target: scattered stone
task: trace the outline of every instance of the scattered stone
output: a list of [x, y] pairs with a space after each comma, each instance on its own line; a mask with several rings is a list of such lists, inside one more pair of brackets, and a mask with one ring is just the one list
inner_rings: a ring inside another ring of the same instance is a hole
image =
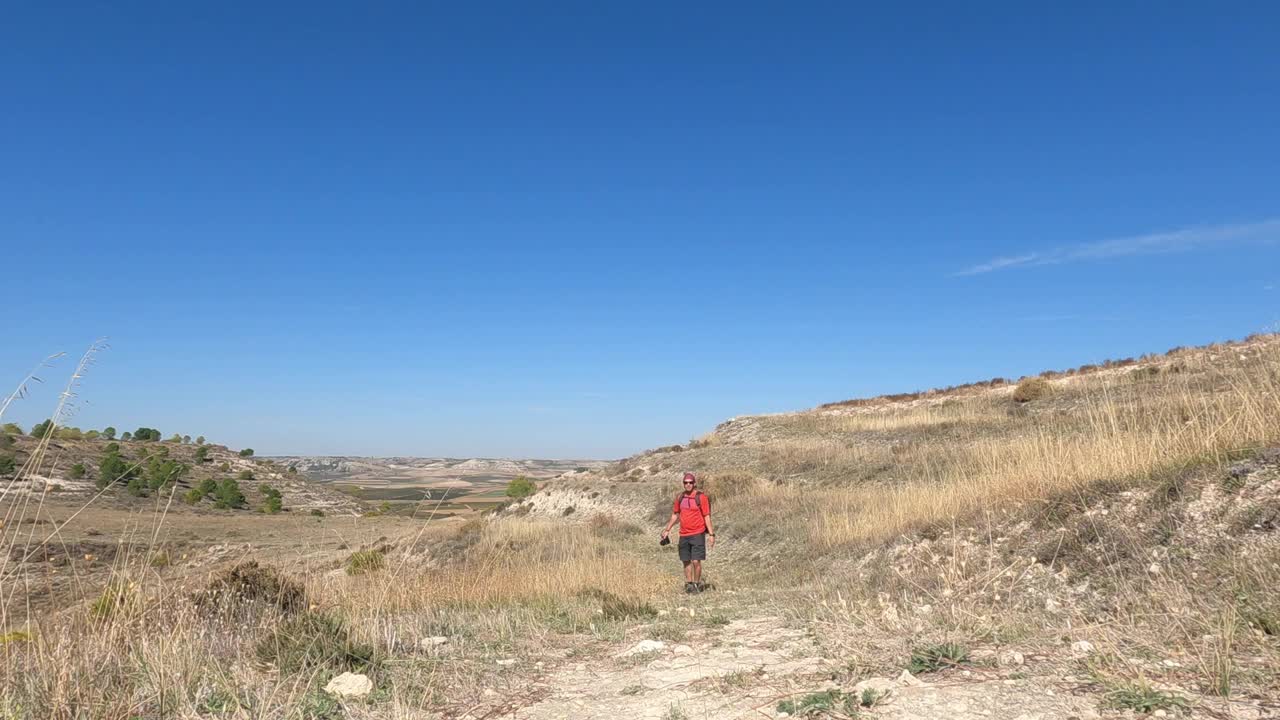
[[1162, 572], [1161, 566], [1157, 563], [1154, 562], [1149, 565], [1148, 570], [1149, 574], [1158, 575]]
[[323, 690], [327, 693], [338, 698], [358, 698], [366, 696], [372, 692], [373, 684], [369, 677], [363, 674], [345, 672], [330, 680]]
[[1023, 665], [1025, 661], [1024, 656], [1020, 652], [1009, 650], [1000, 653], [997, 659], [998, 665], [1002, 667], [1014, 667]]
[[1086, 655], [1094, 652], [1094, 646], [1088, 640], [1081, 640], [1072, 643], [1071, 650], [1076, 653]]
[[673, 653], [678, 656], [689, 655], [695, 652], [691, 646], [682, 644], [673, 647]]
[[641, 654], [660, 651], [665, 649], [666, 645], [663, 641], [653, 640], [644, 640], [637, 643], [621, 653], [618, 657], [628, 657]]
[[907, 670], [904, 669], [897, 679], [898, 686], [907, 687], [921, 687], [927, 684], [918, 679]]
[[1044, 606], [1045, 610], [1049, 612], [1057, 612], [1061, 609], [1061, 605], [1055, 599], [1051, 598], [1046, 598]]
[[514, 665], [517, 663], [517, 659], [508, 658], [506, 659], [500, 659], [496, 661], [496, 664], [503, 667], [509, 667]]

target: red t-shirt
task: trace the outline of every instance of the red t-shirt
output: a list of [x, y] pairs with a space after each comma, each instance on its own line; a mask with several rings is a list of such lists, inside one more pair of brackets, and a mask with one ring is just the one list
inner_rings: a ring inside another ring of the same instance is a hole
[[704, 518], [710, 514], [709, 500], [708, 496], [696, 490], [693, 494], [681, 493], [673, 503], [673, 513], [679, 514], [680, 536], [683, 537], [705, 533], [707, 529]]

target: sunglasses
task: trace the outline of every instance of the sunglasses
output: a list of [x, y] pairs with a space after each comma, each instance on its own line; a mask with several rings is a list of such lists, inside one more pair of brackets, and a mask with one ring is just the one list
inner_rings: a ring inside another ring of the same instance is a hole
[[695, 481], [689, 480], [687, 480], [682, 482], [686, 485], [691, 485], [695, 484]]

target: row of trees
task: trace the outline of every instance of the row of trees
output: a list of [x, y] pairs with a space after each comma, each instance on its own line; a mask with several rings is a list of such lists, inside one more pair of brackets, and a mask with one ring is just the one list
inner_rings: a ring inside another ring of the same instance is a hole
[[[111, 442], [99, 463], [99, 475], [96, 484], [99, 489], [105, 489], [114, 484], [124, 484], [128, 493], [135, 496], [144, 497], [150, 493], [171, 485], [190, 471], [190, 466], [168, 457], [167, 448], [152, 455], [144, 454], [137, 462], [131, 462], [121, 455], [119, 445]], [[85, 468], [81, 463], [71, 468], [71, 475], [83, 477]]]
[[[33, 437], [42, 438], [50, 434], [50, 430], [54, 429], [53, 438], [64, 440], [95, 439], [117, 440], [117, 431], [115, 427], [109, 426], [100, 430], [83, 430], [77, 427], [68, 426], [55, 428], [52, 419], [47, 419], [32, 427], [30, 433], [25, 433], [19, 424], [13, 423], [5, 423], [2, 428], [5, 435], [21, 435], [28, 434]], [[126, 431], [118, 437], [123, 441], [157, 442], [162, 440], [162, 435], [158, 429], [143, 426], [132, 432]], [[172, 443], [204, 445], [206, 441], [205, 436], [198, 436], [193, 439], [190, 435], [174, 434], [164, 442]]]

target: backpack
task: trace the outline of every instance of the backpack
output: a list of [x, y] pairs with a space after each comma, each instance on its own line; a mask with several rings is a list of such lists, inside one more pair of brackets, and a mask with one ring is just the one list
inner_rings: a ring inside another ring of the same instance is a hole
[[[711, 504], [709, 496], [699, 490], [695, 490], [692, 498], [700, 509], [702, 499], [706, 498], [708, 512], [706, 513], [709, 514]], [[673, 507], [680, 509], [684, 509], [681, 506], [681, 502], [685, 496], [681, 491], [673, 501]]]

